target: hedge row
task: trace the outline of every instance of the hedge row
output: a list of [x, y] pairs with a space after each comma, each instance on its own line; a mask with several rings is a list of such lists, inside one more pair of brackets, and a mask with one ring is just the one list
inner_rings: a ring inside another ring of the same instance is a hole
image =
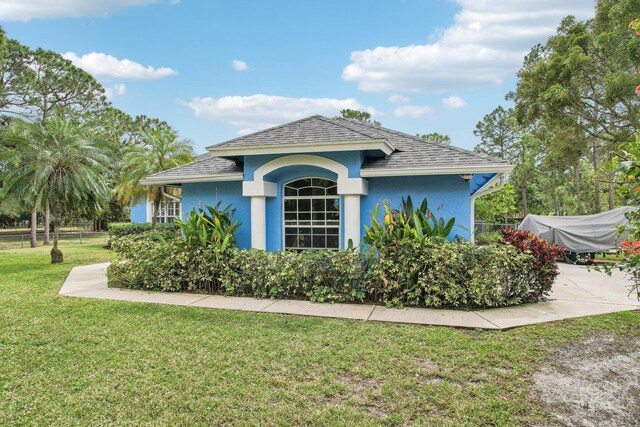
[[389, 249], [374, 254], [355, 250], [294, 252], [290, 251], [272, 252], [232, 249], [223, 257], [213, 257], [210, 250], [189, 245], [177, 234], [159, 239], [157, 230], [143, 233], [118, 236], [112, 243], [116, 256], [108, 271], [110, 285], [138, 289], [169, 291], [189, 291], [213, 293], [234, 296], [252, 296], [260, 298], [281, 298], [304, 299], [319, 302], [368, 302], [396, 306], [474, 308], [507, 306], [539, 300], [548, 290], [549, 280], [553, 281], [553, 271], [537, 271], [535, 257], [511, 245], [478, 246], [464, 242], [445, 242], [429, 240], [425, 243], [404, 241]]
[[[152, 227], [151, 223], [146, 222], [144, 223], [126, 223], [122, 222], [118, 223], [108, 223], [108, 246], [111, 246], [112, 242], [116, 239], [124, 236], [142, 234], [151, 231]], [[169, 232], [176, 232], [179, 228], [175, 221], [170, 223], [157, 223], [154, 229], [162, 233]]]

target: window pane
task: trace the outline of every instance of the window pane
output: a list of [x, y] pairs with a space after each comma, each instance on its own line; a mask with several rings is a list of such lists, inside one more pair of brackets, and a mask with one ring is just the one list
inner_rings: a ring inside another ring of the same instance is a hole
[[296, 221], [297, 219], [297, 214], [294, 212], [286, 212], [284, 217], [285, 219], [285, 221]]
[[325, 214], [323, 213], [315, 213], [315, 211], [312, 215], [313, 222], [314, 221], [324, 223], [325, 219]]
[[329, 214], [328, 212], [326, 218], [329, 223], [329, 221], [334, 222], [338, 222], [339, 220], [339, 213], [335, 212], [330, 212]]
[[296, 181], [294, 181], [286, 185], [295, 188], [307, 187], [311, 186], [311, 181], [310, 177], [305, 179], [301, 179]]
[[317, 187], [313, 187], [312, 190], [312, 195], [317, 196], [324, 196], [325, 194], [325, 189], [323, 188]]
[[285, 196], [296, 196], [297, 194], [297, 190], [288, 186], [286, 186], [285, 189]]
[[302, 248], [310, 248], [311, 246], [311, 236], [309, 235], [300, 235], [298, 241], [298, 246]]
[[313, 199], [312, 202], [313, 211], [316, 212], [324, 212], [325, 210], [325, 199]]
[[296, 235], [298, 229], [294, 227], [286, 227], [285, 230], [285, 234], [290, 235], [288, 234], [295, 235]]
[[313, 188], [311, 187], [304, 187], [299, 190], [299, 196], [309, 196], [313, 195]]
[[335, 227], [327, 227], [326, 232], [330, 235], [338, 235], [339, 233], [339, 228]]
[[314, 235], [313, 238], [313, 248], [325, 248], [325, 236], [318, 236]]
[[285, 248], [289, 248], [296, 247], [297, 237], [297, 235], [286, 235], [285, 238]]
[[285, 200], [284, 204], [284, 208], [285, 212], [295, 212], [297, 209], [297, 200], [293, 200], [289, 199], [290, 200]]
[[311, 217], [311, 214], [309, 213], [304, 213], [302, 212], [298, 214], [298, 220], [301, 221], [310, 221]]
[[313, 182], [314, 185], [318, 187], [326, 188], [336, 184], [334, 182], [326, 179], [320, 178], [315, 178]]
[[311, 208], [311, 200], [307, 199], [302, 199], [298, 201], [298, 208], [300, 212], [310, 212]]
[[332, 236], [327, 236], [326, 240], [327, 248], [334, 249], [339, 249], [339, 237], [336, 235], [330, 235]]
[[327, 199], [326, 208], [327, 211], [339, 211], [340, 207], [340, 199], [336, 198], [337, 199]]
[[311, 234], [311, 228], [300, 228], [299, 231], [300, 234]]
[[337, 186], [334, 185], [334, 186], [328, 188], [327, 191], [327, 195], [337, 195]]

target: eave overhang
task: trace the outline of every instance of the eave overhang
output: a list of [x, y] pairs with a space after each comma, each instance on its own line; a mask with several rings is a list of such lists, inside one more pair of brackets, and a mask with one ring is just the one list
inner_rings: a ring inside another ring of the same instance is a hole
[[388, 156], [396, 150], [391, 143], [385, 139], [366, 139], [364, 140], [333, 141], [322, 143], [308, 144], [297, 144], [267, 145], [251, 147], [241, 147], [211, 146], [206, 149], [213, 155], [218, 157], [233, 158], [251, 155], [309, 153], [315, 153], [345, 151], [379, 151]]

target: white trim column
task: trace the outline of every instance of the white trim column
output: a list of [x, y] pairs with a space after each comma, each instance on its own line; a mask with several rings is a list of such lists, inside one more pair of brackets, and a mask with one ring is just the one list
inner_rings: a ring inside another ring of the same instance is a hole
[[251, 196], [250, 204], [251, 214], [251, 248], [266, 250], [266, 196]]
[[275, 183], [267, 181], [243, 181], [243, 196], [247, 196], [251, 197], [250, 205], [251, 227], [251, 247], [257, 249], [266, 250], [266, 197], [275, 197], [277, 194], [277, 187]]
[[344, 228], [344, 239], [343, 248], [347, 248], [350, 239], [355, 247], [359, 246], [361, 239], [361, 228], [360, 213], [361, 195], [368, 195], [368, 182], [361, 178], [338, 178], [338, 194], [343, 195], [344, 199], [344, 205], [342, 213]]

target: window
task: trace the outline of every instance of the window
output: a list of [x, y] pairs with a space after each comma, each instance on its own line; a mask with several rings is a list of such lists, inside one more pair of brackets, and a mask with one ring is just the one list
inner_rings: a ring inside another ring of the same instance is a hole
[[339, 249], [340, 235], [340, 197], [337, 193], [337, 181], [321, 178], [304, 178], [284, 184], [284, 229], [285, 249], [301, 250], [306, 249]]
[[[181, 218], [181, 201], [170, 201], [162, 200], [160, 204], [159, 209], [157, 220], [158, 223], [171, 223], [177, 218]], [[151, 209], [153, 213], [154, 206], [152, 202]]]

